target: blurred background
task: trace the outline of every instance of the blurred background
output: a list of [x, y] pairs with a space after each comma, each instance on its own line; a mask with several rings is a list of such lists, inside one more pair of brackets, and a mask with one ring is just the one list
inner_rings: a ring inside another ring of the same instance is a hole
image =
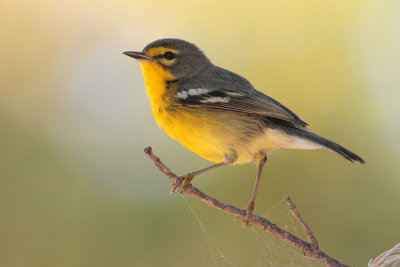
[[[311, 125], [312, 130], [349, 148], [367, 160], [365, 166], [350, 164], [334, 154], [323, 150], [311, 151], [280, 150], [272, 154], [264, 170], [255, 211], [303, 238], [305, 234], [290, 213], [283, 198], [290, 195], [318, 238], [322, 249], [328, 254], [352, 266], [366, 266], [369, 260], [400, 242], [400, 143], [398, 139], [400, 132], [400, 1], [318, 0], [251, 1], [111, 1], [78, 0], [66, 1], [36, 1], [2, 0], [0, 7], [0, 266], [320, 266], [296, 251], [256, 229], [245, 230], [233, 217], [212, 209], [187, 196], [170, 195], [171, 184], [144, 155], [143, 148], [148, 145], [179, 175], [210, 164], [184, 148], [156, 126], [145, 91], [139, 63], [121, 53], [127, 50], [139, 50], [155, 39], [170, 37], [182, 38], [198, 45], [214, 63], [238, 73], [250, 80], [257, 89], [275, 98], [290, 108]], [[219, 199], [244, 208], [251, 195], [256, 170], [253, 164], [215, 170], [194, 180], [196, 186]]]

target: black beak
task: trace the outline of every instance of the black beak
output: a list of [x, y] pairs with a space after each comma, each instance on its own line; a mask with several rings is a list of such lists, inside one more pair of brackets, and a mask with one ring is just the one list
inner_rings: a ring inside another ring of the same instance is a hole
[[154, 59], [153, 58], [146, 55], [142, 52], [127, 51], [122, 53], [124, 54], [131, 57], [139, 60], [144, 60], [152, 61], [156, 60]]

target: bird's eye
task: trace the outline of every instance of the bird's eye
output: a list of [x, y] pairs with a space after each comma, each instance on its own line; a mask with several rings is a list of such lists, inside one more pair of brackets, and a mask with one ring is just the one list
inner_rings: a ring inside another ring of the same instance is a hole
[[172, 52], [168, 51], [164, 53], [164, 58], [168, 60], [171, 60], [175, 58], [175, 54]]

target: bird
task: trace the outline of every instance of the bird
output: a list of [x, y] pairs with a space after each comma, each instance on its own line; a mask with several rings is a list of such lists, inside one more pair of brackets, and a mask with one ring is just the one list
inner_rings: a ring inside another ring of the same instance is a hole
[[[243, 222], [248, 225], [254, 210], [258, 187], [264, 166], [271, 152], [280, 148], [293, 149], [315, 149], [324, 148], [334, 152], [350, 162], [366, 163], [363, 159], [354, 153], [340, 145], [316, 134], [306, 127], [309, 125], [292, 111], [274, 99], [261, 92], [256, 90], [248, 80], [237, 74], [213, 64], [208, 58], [196, 45], [182, 39], [166, 38], [150, 42], [141, 52], [127, 51], [122, 53], [140, 61], [147, 94], [150, 100], [152, 112], [158, 125], [173, 139], [177, 140], [186, 148], [214, 164], [205, 168], [182, 175], [183, 182], [180, 189], [184, 188], [198, 175], [215, 168], [223, 166], [245, 163], [253, 161], [257, 167], [257, 173], [252, 195], [246, 209], [246, 216]], [[177, 189], [176, 185], [173, 190]]]

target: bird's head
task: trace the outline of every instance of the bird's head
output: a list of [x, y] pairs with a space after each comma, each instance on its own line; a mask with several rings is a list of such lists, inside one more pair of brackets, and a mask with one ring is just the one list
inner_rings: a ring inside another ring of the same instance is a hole
[[147, 45], [142, 52], [136, 52], [130, 51], [124, 52], [124, 54], [134, 58], [140, 60], [145, 71], [150, 71], [165, 72], [164, 75], [168, 76], [169, 74], [175, 79], [184, 79], [191, 78], [195, 76], [204, 69], [211, 65], [210, 61], [198, 47], [193, 44], [183, 40], [169, 38], [171, 39], [163, 39], [157, 40]]

